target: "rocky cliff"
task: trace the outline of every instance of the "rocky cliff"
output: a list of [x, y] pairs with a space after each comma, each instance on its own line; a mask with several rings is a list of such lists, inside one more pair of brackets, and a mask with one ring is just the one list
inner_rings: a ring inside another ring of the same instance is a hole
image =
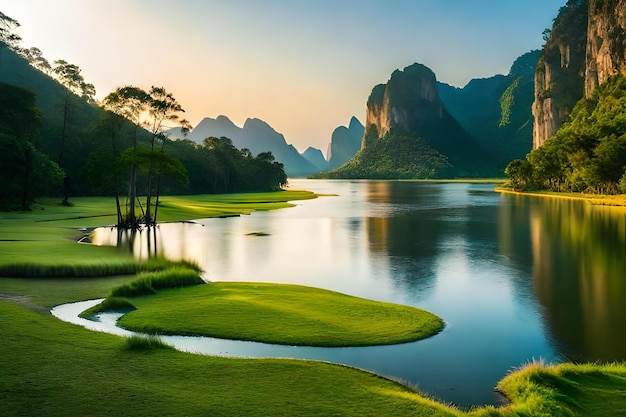
[[[449, 157], [453, 165], [461, 161], [457, 157], [465, 150], [471, 149], [471, 141], [469, 135], [449, 113], [440, 99], [435, 75], [427, 66], [417, 63], [400, 70], [394, 71], [387, 83], [375, 86], [367, 102], [365, 138], [372, 138], [370, 132], [375, 128], [380, 139], [391, 130], [397, 130], [422, 139], [436, 150]], [[361, 148], [368, 147], [368, 140], [364, 140]]]
[[567, 119], [576, 102], [583, 96], [587, 41], [588, 0], [569, 0], [565, 6], [561, 8], [554, 22], [553, 28], [544, 33], [548, 35], [535, 75], [535, 95], [532, 107], [532, 113], [534, 117], [533, 134], [533, 148], [535, 149], [543, 144], [548, 137], [552, 136]]
[[440, 99], [435, 75], [429, 68], [417, 63], [400, 70], [394, 71], [386, 84], [381, 84], [374, 87], [367, 101], [367, 108], [365, 132], [360, 149], [355, 156], [343, 165], [324, 176], [332, 178], [446, 178], [495, 175], [487, 163], [486, 152], [475, 143], [470, 136], [450, 114]]
[[626, 74], [626, 0], [589, 0], [588, 30], [587, 35], [585, 81], [585, 96], [589, 98], [597, 87], [612, 75], [619, 73]]

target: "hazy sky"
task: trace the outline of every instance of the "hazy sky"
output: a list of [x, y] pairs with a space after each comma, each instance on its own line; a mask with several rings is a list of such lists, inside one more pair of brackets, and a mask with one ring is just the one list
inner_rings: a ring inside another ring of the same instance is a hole
[[302, 152], [310, 145], [325, 151], [334, 127], [347, 124], [353, 115], [364, 123], [367, 98], [373, 86], [387, 81], [392, 71], [419, 62], [431, 68], [439, 81], [462, 87], [471, 79], [507, 73], [515, 58], [542, 45], [542, 34], [567, 0], [0, 0], [0, 11], [20, 22], [19, 34], [25, 47], [37, 46], [50, 63], [60, 58], [79, 66], [87, 82], [95, 84], [98, 99], [122, 85], [135, 85], [148, 89], [152, 85], [163, 86], [174, 95], [186, 111], [186, 118], [195, 126], [204, 117], [227, 116], [240, 127], [248, 116], [266, 121]]

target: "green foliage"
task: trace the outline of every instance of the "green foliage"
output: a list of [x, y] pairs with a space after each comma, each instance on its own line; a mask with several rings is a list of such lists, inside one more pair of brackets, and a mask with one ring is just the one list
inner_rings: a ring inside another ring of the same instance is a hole
[[33, 145], [33, 141], [38, 137], [38, 130], [41, 125], [41, 117], [35, 103], [35, 96], [31, 91], [4, 83], [0, 83], [0, 176], [2, 180], [0, 184], [0, 209], [28, 209], [34, 198], [47, 194], [62, 178], [63, 174], [59, 167]]
[[[168, 144], [169, 152], [181, 161], [186, 168], [189, 179], [189, 186], [184, 192], [193, 194], [255, 192], [275, 190], [281, 189], [287, 182], [287, 177], [282, 163], [276, 161], [271, 152], [263, 152], [255, 157], [246, 149], [240, 150], [234, 147], [229, 138], [217, 138], [211, 137], [205, 139], [204, 145], [200, 145], [188, 140], [173, 141]], [[165, 182], [164, 186], [169, 194], [181, 194], [183, 190], [179, 187], [175, 187], [169, 182]]]
[[508, 87], [502, 95], [500, 99], [501, 109], [501, 115], [499, 123], [499, 127], [503, 127], [509, 125], [511, 121], [511, 115], [514, 103], [515, 103], [514, 94], [515, 91], [519, 85], [521, 78], [521, 76], [514, 80], [512, 84]]
[[[79, 68], [64, 61], [55, 62], [57, 73], [69, 89], [48, 75], [53, 74], [40, 50], [33, 48], [20, 52], [21, 56], [9, 49], [3, 49], [0, 70], [0, 82], [23, 87], [36, 93], [36, 104], [41, 110], [41, 117], [20, 120], [20, 127], [31, 132], [27, 139], [32, 145], [32, 153], [20, 137], [20, 146], [16, 145], [15, 138], [0, 126], [0, 148], [8, 150], [0, 156], [0, 171], [12, 174], [12, 180], [0, 183], [0, 210], [22, 207], [22, 190], [26, 164], [24, 154], [30, 152], [31, 171], [28, 204], [35, 198], [45, 195], [113, 196], [129, 189], [131, 161], [120, 161], [119, 157], [124, 151], [137, 145], [152, 150], [142, 161], [145, 167], [137, 179], [137, 193], [147, 196], [149, 187], [152, 195], [163, 194], [194, 194], [266, 191], [279, 189], [287, 183], [283, 165], [265, 155], [254, 157], [233, 147], [233, 152], [206, 148], [189, 141], [169, 141], [160, 121], [173, 121], [189, 126], [175, 114], [180, 107], [164, 89], [154, 87], [150, 94], [132, 86], [122, 87], [107, 96], [104, 101], [106, 110], [92, 104], [93, 91], [90, 84], [83, 79]], [[15, 103], [19, 109], [22, 103], [3, 89], [0, 102]], [[6, 125], [6, 117], [14, 113], [0, 111], [0, 125]], [[151, 104], [151, 119], [146, 126], [141, 115], [149, 114], [147, 104]], [[15, 196], [9, 201], [3, 197], [6, 192]], [[66, 190], [61, 183], [64, 176], [68, 178]], [[63, 173], [59, 167], [58, 161], [62, 161]]]
[[[549, 138], [544, 145], [530, 153], [526, 159], [532, 168], [524, 171], [523, 189], [531, 184], [540, 189], [564, 192], [584, 192], [606, 194], [615, 194], [625, 188], [619, 184], [624, 177], [626, 166], [626, 78], [621, 74], [612, 77], [600, 86], [591, 98], [579, 100], [572, 112], [570, 118], [553, 137]], [[519, 181], [520, 171], [513, 168], [506, 173], [512, 181]]]
[[509, 163], [505, 170], [505, 173], [509, 179], [511, 187], [517, 190], [527, 190], [533, 183], [533, 166], [526, 160], [517, 159]]
[[149, 336], [132, 336], [126, 339], [126, 343], [125, 346], [127, 350], [136, 351], [148, 351], [156, 349], [172, 349], [174, 348], [164, 343], [160, 338], [156, 336], [151, 335]]
[[314, 176], [321, 178], [359, 178], [382, 179], [423, 179], [440, 177], [445, 170], [451, 166], [445, 156], [438, 152], [420, 138], [410, 136], [402, 132], [392, 130], [379, 139], [377, 138], [376, 129], [370, 129], [365, 138], [366, 145], [350, 160], [340, 167], [332, 171]]
[[176, 288], [197, 285], [205, 283], [199, 275], [197, 270], [185, 268], [172, 268], [166, 270], [139, 274], [135, 280], [120, 287], [114, 289], [111, 293], [111, 297], [135, 297], [143, 295], [155, 294], [159, 290], [170, 288]]

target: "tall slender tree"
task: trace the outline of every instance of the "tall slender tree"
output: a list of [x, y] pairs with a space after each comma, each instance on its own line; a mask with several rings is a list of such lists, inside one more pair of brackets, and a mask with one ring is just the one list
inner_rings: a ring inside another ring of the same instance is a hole
[[[92, 84], [86, 83], [79, 67], [64, 60], [56, 60], [54, 64], [53, 72], [60, 83], [66, 87], [63, 101], [62, 112], [62, 129], [60, 142], [60, 153], [57, 162], [60, 167], [64, 169], [64, 156], [68, 131], [68, 124], [72, 116], [71, 112], [72, 100], [77, 96], [90, 102], [94, 103], [95, 88]], [[70, 177], [66, 175], [64, 182], [65, 195], [62, 204], [69, 205], [69, 199]]]
[[[157, 155], [158, 153], [163, 154], [164, 146], [167, 140], [167, 136], [164, 131], [171, 126], [166, 125], [169, 122], [181, 123], [179, 113], [184, 112], [183, 108], [176, 100], [171, 93], [167, 92], [165, 88], [152, 86], [149, 92], [148, 112], [149, 118], [146, 123], [151, 134], [150, 151], [147, 192], [146, 197], [146, 208], [145, 223], [149, 225], [156, 223], [156, 207], [154, 219], [151, 212], [154, 173], [156, 173], [158, 182], [156, 191], [157, 205], [160, 189], [160, 184], [162, 172], [162, 155]], [[189, 129], [189, 123], [183, 119], [183, 129]]]
[[132, 141], [133, 145], [131, 153], [129, 187], [125, 207], [126, 208], [123, 223], [117, 225], [136, 230], [139, 226], [139, 221], [136, 214], [136, 209], [137, 191], [136, 187], [137, 173], [137, 157], [138, 135], [141, 124], [141, 117], [146, 110], [149, 97], [145, 91], [135, 86], [127, 86], [118, 88], [113, 92], [106, 96], [103, 102], [106, 109], [128, 120], [132, 125]]

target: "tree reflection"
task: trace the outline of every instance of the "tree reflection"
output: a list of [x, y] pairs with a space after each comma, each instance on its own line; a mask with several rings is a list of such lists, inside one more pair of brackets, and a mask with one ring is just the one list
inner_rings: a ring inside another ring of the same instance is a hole
[[626, 321], [626, 281], [623, 276], [626, 269], [626, 258], [623, 253], [626, 246], [626, 210], [619, 208], [601, 207], [578, 201], [544, 198], [540, 199], [526, 198], [524, 202], [503, 206], [501, 210], [510, 212], [505, 216], [514, 220], [522, 210], [528, 212], [528, 229], [511, 227], [514, 222], [501, 222], [502, 227], [510, 237], [505, 247], [513, 247], [530, 236], [533, 262], [532, 270], [534, 291], [539, 301], [546, 309], [544, 313], [550, 331], [562, 345], [563, 354], [574, 361], [613, 360], [626, 360], [626, 336], [622, 330]]

